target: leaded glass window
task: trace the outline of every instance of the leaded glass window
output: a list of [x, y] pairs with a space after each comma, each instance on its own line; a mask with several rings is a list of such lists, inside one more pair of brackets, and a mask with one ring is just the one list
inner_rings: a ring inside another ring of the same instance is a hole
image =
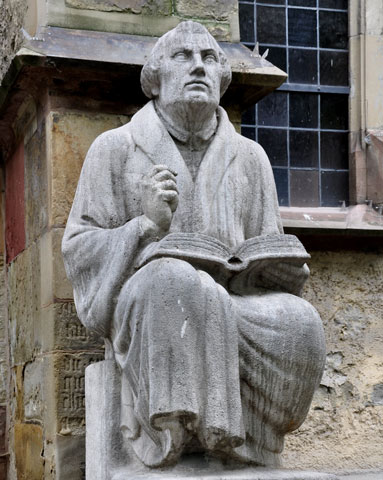
[[280, 206], [337, 206], [348, 198], [348, 23], [347, 0], [239, 0], [241, 41], [252, 50], [258, 41], [261, 55], [269, 48], [268, 60], [289, 74], [288, 81], [276, 91], [245, 112], [242, 118], [242, 134], [259, 142], [265, 149], [271, 161], [277, 186]]

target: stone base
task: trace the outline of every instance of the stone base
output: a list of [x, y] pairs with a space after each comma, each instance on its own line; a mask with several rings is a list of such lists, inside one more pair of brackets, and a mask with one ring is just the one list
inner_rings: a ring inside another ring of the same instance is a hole
[[182, 456], [179, 462], [175, 467], [166, 469], [149, 469], [142, 465], [135, 456], [123, 442], [119, 427], [120, 395], [120, 379], [117, 367], [113, 360], [106, 360], [87, 367], [86, 372], [86, 480], [175, 480], [183, 478], [190, 480], [338, 480], [336, 475], [317, 472], [265, 468], [261, 467], [245, 468], [241, 465], [229, 463], [224, 464], [218, 459], [202, 454], [191, 454]]
[[224, 465], [220, 460], [200, 454], [191, 454], [181, 457], [179, 464], [173, 468], [153, 470], [141, 467], [135, 470], [133, 466], [114, 471], [111, 480], [174, 480], [178, 479], [193, 480], [338, 480], [337, 476], [325, 473], [310, 471], [304, 471], [281, 469], [274, 469], [262, 467], [245, 467], [229, 465]]
[[191, 472], [157, 471], [135, 473], [121, 472], [116, 473], [111, 480], [175, 480], [179, 479], [196, 480], [339, 480], [339, 477], [331, 474], [309, 471], [302, 471], [278, 469], [256, 468], [248, 468], [234, 471], [208, 472], [203, 470]]

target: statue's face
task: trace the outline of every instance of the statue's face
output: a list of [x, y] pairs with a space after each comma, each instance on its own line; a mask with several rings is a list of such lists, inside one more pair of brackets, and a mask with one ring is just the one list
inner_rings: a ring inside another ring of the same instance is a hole
[[215, 48], [211, 38], [205, 34], [176, 34], [168, 43], [168, 48], [162, 62], [159, 73], [160, 83], [158, 101], [164, 105], [177, 102], [186, 103], [213, 103], [218, 106], [220, 98], [221, 68], [218, 53]]

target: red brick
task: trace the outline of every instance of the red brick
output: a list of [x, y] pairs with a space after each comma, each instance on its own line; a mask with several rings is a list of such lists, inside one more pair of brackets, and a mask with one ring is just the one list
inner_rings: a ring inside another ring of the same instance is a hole
[[6, 226], [5, 237], [7, 257], [7, 263], [10, 263], [25, 247], [25, 213], [24, 190], [24, 144], [21, 142], [11, 159], [7, 162], [5, 170], [6, 185], [5, 186], [5, 204]]
[[6, 409], [4, 406], [0, 406], [0, 455], [6, 452], [6, 441], [5, 437], [6, 431]]
[[6, 457], [0, 457], [0, 480], [7, 480], [7, 462]]

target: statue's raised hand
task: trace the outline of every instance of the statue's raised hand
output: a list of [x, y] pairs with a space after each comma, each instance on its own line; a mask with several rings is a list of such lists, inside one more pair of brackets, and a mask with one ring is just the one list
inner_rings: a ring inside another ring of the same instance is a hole
[[142, 186], [142, 191], [141, 202], [144, 215], [150, 220], [155, 223], [158, 228], [163, 231], [168, 231], [170, 227], [173, 215], [178, 205], [178, 190], [176, 182], [176, 177], [177, 173], [168, 168], [166, 165], [155, 165], [144, 178]]

